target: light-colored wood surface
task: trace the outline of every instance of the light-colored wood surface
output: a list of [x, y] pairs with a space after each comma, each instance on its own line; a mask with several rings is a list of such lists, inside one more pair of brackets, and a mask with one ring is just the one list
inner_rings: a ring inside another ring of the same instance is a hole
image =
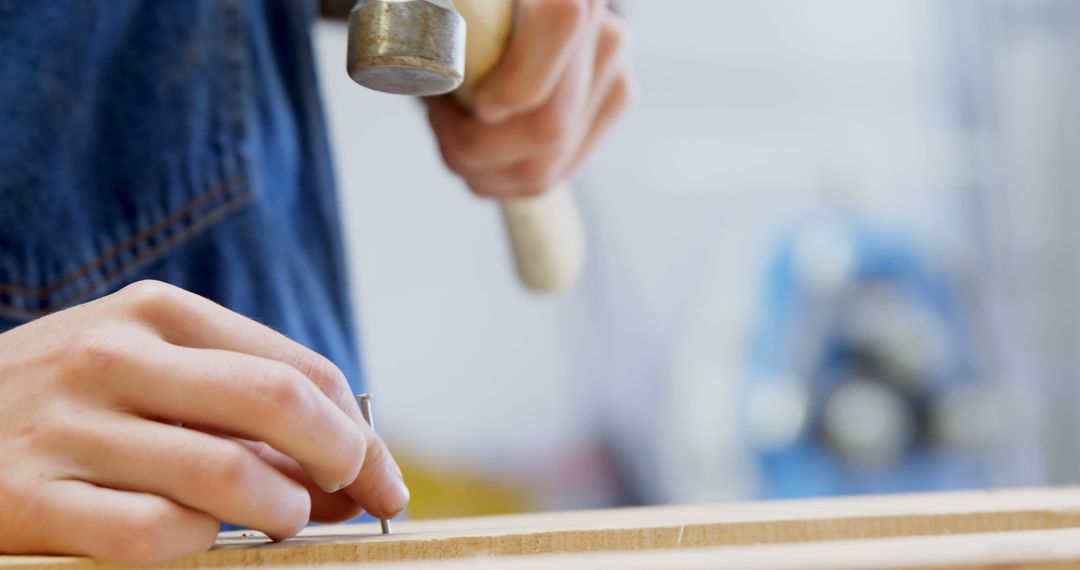
[[[560, 570], [636, 570], [667, 569], [698, 570], [851, 570], [859, 569], [882, 570], [906, 569], [925, 570], [971, 570], [999, 568], [1045, 570], [1080, 568], [1080, 528], [1055, 530], [924, 537], [916, 537], [759, 546], [637, 552], [593, 553], [570, 555], [536, 556], [362, 565], [370, 570], [533, 570], [556, 568]], [[355, 564], [318, 567], [341, 570], [361, 567]]]
[[[1080, 488], [843, 498], [713, 505], [640, 508], [395, 523], [395, 533], [389, 537], [378, 534], [378, 525], [309, 527], [298, 537], [280, 544], [267, 544], [265, 539], [226, 532], [217, 549], [172, 565], [181, 568], [262, 565], [347, 563], [613, 551], [671, 549], [937, 535], [951, 535], [1080, 527]], [[47, 564], [78, 568], [99, 567], [86, 559], [9, 557], [0, 559], [0, 568]]]
[[[577, 280], [584, 266], [585, 254], [585, 233], [581, 215], [569, 187], [560, 185], [535, 198], [524, 198], [500, 201], [500, 207], [509, 238], [518, 275], [524, 284], [536, 291], [553, 292], [566, 288]], [[466, 68], [464, 85], [454, 93], [465, 106], [472, 107], [472, 89], [499, 61], [504, 51], [513, 28], [515, 9], [514, 0], [456, 0], [455, 4], [466, 20], [467, 26]]]

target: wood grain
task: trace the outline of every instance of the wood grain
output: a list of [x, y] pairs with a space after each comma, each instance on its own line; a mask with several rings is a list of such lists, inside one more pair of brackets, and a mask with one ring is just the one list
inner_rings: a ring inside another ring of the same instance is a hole
[[863, 569], [972, 570], [998, 568], [1020, 568], [1036, 570], [1051, 570], [1080, 567], [1080, 529], [1054, 529], [1056, 530], [922, 537], [910, 537], [832, 542], [636, 552], [599, 553], [444, 561], [428, 561], [411, 563], [319, 566], [324, 569], [414, 570], [533, 570], [556, 568], [560, 570], [636, 570], [659, 569], [706, 570], [848, 570]]
[[[1016, 531], [1080, 527], [1080, 488], [864, 497], [691, 506], [658, 507], [424, 521], [407, 521], [395, 524], [395, 535], [380, 536], [378, 525], [330, 526], [308, 528], [298, 537], [280, 544], [267, 544], [266, 539], [225, 532], [215, 550], [170, 565], [178, 568], [371, 562], [501, 556], [706, 547]], [[0, 569], [38, 565], [74, 568], [104, 567], [86, 559], [37, 557], [0, 557]]]

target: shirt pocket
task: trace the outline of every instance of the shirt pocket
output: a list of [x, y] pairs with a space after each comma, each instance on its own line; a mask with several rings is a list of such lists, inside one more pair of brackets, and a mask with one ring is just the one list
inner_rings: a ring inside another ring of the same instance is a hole
[[0, 75], [5, 86], [0, 99], [0, 215], [0, 316], [23, 321], [85, 301], [121, 285], [135, 272], [162, 259], [253, 200], [245, 109], [249, 96], [246, 30], [241, 0], [74, 0], [70, 1], [0, 3]]

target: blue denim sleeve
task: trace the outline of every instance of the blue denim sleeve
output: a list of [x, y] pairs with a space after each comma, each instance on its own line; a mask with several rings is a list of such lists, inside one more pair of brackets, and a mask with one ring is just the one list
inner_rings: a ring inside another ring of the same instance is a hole
[[341, 229], [322, 108], [316, 85], [310, 34], [316, 6], [307, 0], [0, 0], [0, 330], [112, 292], [137, 279], [160, 279], [196, 292], [279, 330], [335, 360], [360, 391], [359, 361], [341, 242]]

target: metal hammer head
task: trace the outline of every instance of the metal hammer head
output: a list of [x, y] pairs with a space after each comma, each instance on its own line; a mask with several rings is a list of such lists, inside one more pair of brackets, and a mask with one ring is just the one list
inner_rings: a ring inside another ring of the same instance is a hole
[[453, 5], [452, 0], [357, 0], [349, 16], [348, 61], [348, 72], [355, 81], [369, 88], [390, 93], [423, 96], [437, 95], [454, 90], [461, 84], [464, 76], [466, 27], [464, 19]]

